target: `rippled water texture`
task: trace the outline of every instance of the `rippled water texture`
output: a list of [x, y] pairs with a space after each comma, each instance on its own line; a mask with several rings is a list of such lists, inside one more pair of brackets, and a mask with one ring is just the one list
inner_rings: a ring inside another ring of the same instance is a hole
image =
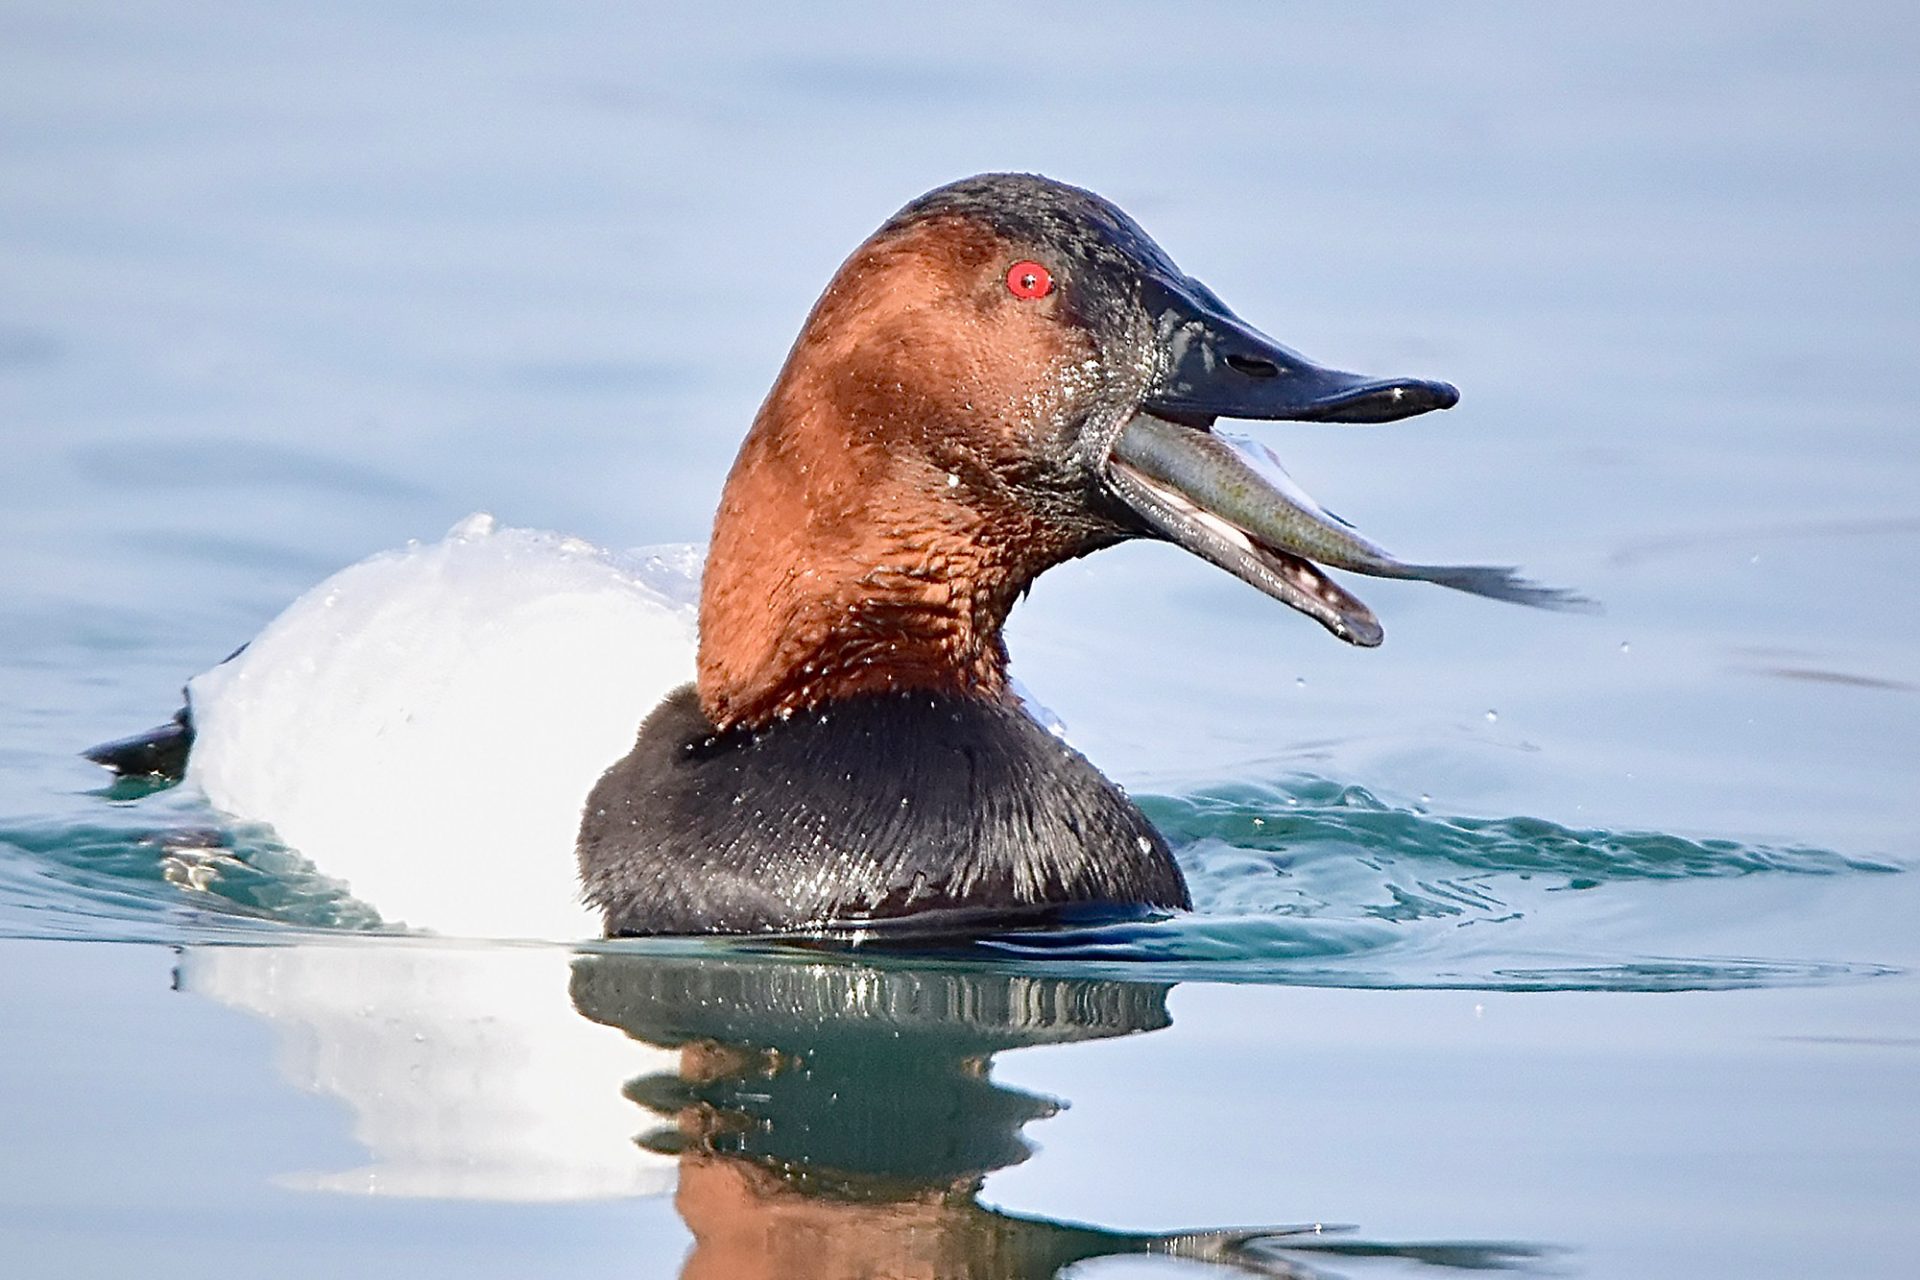
[[[1638, 882], [1751, 876], [1893, 875], [1899, 864], [1809, 848], [1755, 845], [1650, 832], [1580, 830], [1540, 820], [1449, 817], [1384, 802], [1362, 788], [1298, 776], [1280, 784], [1219, 786], [1180, 797], [1143, 797], [1144, 806], [1179, 851], [1195, 897], [1195, 913], [1164, 919], [1001, 934], [955, 951], [951, 939], [929, 941], [908, 928], [828, 944], [943, 955], [1028, 969], [1051, 963], [1149, 980], [1279, 981], [1320, 985], [1657, 990], [1759, 986], [1886, 974], [1885, 965], [1840, 959], [1619, 954], [1574, 924], [1594, 914], [1585, 901], [1561, 910], [1561, 896], [1625, 897]], [[7, 900], [0, 926], [10, 936], [167, 941], [258, 936], [264, 940], [312, 929], [394, 930], [263, 828], [225, 821], [192, 797], [124, 782], [101, 797], [118, 806], [84, 827], [59, 819], [0, 832], [0, 845], [21, 855], [4, 863]]]
[[[646, 10], [261, 4], [130, 9], [66, 1], [0, 13], [0, 1093], [0, 1252], [8, 1275], [390, 1274], [921, 1275], [1438, 1274], [1435, 1268], [1616, 1275], [1910, 1275], [1920, 1194], [1920, 813], [1912, 794], [1920, 743], [1920, 453], [1911, 404], [1920, 342], [1920, 25], [1903, 5], [1571, 8], [1395, 4]], [[187, 790], [112, 786], [74, 753], [170, 715], [181, 688], [325, 574], [380, 549], [437, 536], [473, 510], [621, 548], [701, 539], [732, 453], [809, 305], [844, 254], [905, 199], [957, 175], [1037, 169], [1111, 196], [1251, 323], [1332, 366], [1457, 382], [1460, 407], [1397, 425], [1249, 427], [1314, 497], [1411, 561], [1509, 564], [1600, 601], [1595, 616], [1529, 612], [1413, 583], [1352, 581], [1386, 626], [1384, 648], [1356, 651], [1188, 555], [1138, 544], [1048, 574], [1011, 625], [1015, 673], [1171, 837], [1196, 893], [1194, 915], [990, 937], [519, 946], [405, 936], [260, 829], [229, 823]]]

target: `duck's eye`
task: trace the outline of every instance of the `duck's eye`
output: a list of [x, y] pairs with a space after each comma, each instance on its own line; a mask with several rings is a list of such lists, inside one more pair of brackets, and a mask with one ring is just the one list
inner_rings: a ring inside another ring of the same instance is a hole
[[1006, 276], [1007, 287], [1013, 295], [1022, 299], [1038, 299], [1046, 296], [1053, 290], [1052, 276], [1046, 267], [1036, 261], [1024, 260], [1013, 264]]

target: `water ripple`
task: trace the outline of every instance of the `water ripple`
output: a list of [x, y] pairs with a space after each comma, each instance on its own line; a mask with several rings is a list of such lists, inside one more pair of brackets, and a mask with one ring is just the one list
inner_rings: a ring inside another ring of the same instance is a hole
[[[1103, 919], [1070, 927], [1006, 930], [981, 940], [932, 937], [910, 924], [822, 938], [701, 943], [722, 950], [758, 951], [795, 945], [909, 953], [919, 959], [1158, 981], [1196, 980], [1350, 986], [1664, 991], [1826, 983], [1892, 972], [1884, 966], [1838, 959], [1697, 955], [1609, 951], [1580, 912], [1660, 881], [1787, 875], [1822, 876], [1899, 873], [1896, 863], [1816, 848], [1565, 826], [1540, 819], [1445, 816], [1387, 803], [1363, 787], [1304, 776], [1273, 783], [1220, 786], [1140, 802], [1171, 840], [1193, 887], [1196, 911], [1162, 918]], [[147, 794], [122, 786], [83, 821], [47, 817], [0, 827], [0, 936], [174, 942], [213, 939], [284, 940], [309, 931], [380, 930], [377, 916], [259, 827], [220, 823], [192, 793]], [[594, 946], [625, 950], [685, 944], [623, 940]]]
[[249, 824], [222, 824], [193, 797], [176, 795], [156, 796], [138, 809], [114, 804], [96, 821], [49, 818], [17, 822], [0, 829], [0, 937], [40, 937], [169, 942], [240, 933], [380, 928], [377, 914], [351, 897], [342, 885], [316, 873], [305, 859], [276, 842], [267, 828]]
[[[1297, 866], [1326, 857], [1406, 860], [1480, 871], [1566, 877], [1568, 887], [1583, 888], [1620, 880], [1739, 876], [1763, 872], [1822, 875], [1903, 870], [1896, 863], [1809, 847], [1745, 843], [1729, 839], [1695, 839], [1659, 832], [1573, 828], [1531, 817], [1485, 818], [1440, 816], [1383, 802], [1363, 787], [1301, 776], [1280, 785], [1241, 784], [1206, 789], [1184, 797], [1146, 797], [1140, 803], [1174, 844], [1196, 846], [1194, 861], [1211, 891], [1230, 896], [1235, 870]], [[1211, 841], [1241, 852], [1238, 860], [1213, 858]]]

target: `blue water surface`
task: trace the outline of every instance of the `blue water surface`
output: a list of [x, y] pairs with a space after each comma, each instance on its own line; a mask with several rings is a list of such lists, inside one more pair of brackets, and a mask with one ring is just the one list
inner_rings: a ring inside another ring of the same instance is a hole
[[[1902, 7], [1259, 5], [669, 10], [239, 3], [158, 7], [24, 3], [0, 13], [0, 1080], [0, 1246], [16, 1276], [248, 1273], [843, 1275], [1421, 1274], [1436, 1267], [1602, 1275], [1910, 1275], [1920, 1194], [1920, 878], [1919, 449], [1910, 392], [1920, 374], [1920, 24]], [[113, 786], [74, 753], [168, 716], [184, 678], [222, 658], [315, 580], [377, 549], [437, 536], [473, 509], [622, 546], [702, 539], [731, 454], [808, 306], [843, 255], [901, 202], [954, 176], [1002, 168], [1039, 170], [1112, 197], [1253, 323], [1328, 364], [1456, 381], [1460, 408], [1388, 427], [1269, 424], [1255, 429], [1310, 492], [1409, 559], [1511, 563], [1600, 600], [1597, 616], [1526, 612], [1412, 583], [1357, 582], [1390, 638], [1362, 652], [1170, 547], [1127, 546], [1050, 573], [1013, 620], [1014, 670], [1173, 839], [1197, 897], [1194, 915], [919, 949], [622, 942], [575, 951], [402, 936], [262, 829], [229, 823], [187, 790]]]

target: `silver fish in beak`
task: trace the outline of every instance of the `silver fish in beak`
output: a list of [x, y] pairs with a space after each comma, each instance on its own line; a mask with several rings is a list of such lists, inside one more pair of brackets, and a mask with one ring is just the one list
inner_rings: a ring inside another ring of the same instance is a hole
[[1419, 580], [1535, 608], [1587, 610], [1594, 604], [1576, 593], [1530, 582], [1505, 566], [1411, 564], [1394, 557], [1327, 512], [1292, 482], [1269, 452], [1251, 442], [1239, 443], [1211, 429], [1216, 417], [1379, 423], [1454, 405], [1459, 395], [1449, 384], [1413, 379], [1377, 379], [1321, 368], [1244, 323], [1195, 280], [1163, 277], [1150, 281], [1142, 299], [1156, 315], [1163, 365], [1160, 379], [1108, 449], [1105, 479], [1109, 488], [1152, 533], [1180, 545], [1321, 623], [1337, 637], [1362, 647], [1378, 646], [1385, 633], [1370, 609], [1320, 570], [1323, 565], [1378, 577]]

